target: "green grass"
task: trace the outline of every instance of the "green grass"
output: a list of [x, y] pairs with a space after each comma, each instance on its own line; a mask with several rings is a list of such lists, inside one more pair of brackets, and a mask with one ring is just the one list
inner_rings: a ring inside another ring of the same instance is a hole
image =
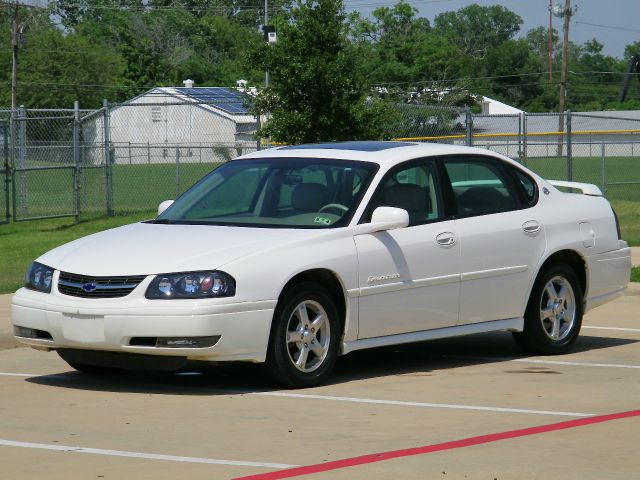
[[177, 170], [175, 164], [119, 165], [113, 166], [113, 188], [114, 210], [125, 212], [154, 209], [161, 202], [168, 199], [175, 199], [177, 195], [182, 193], [202, 177], [210, 172], [221, 164], [206, 163], [202, 164], [195, 163], [191, 164], [181, 164]]
[[[0, 292], [11, 292], [21, 285], [24, 272], [31, 261], [51, 248], [85, 235], [142, 219], [154, 217], [157, 206], [161, 201], [174, 198], [219, 165], [210, 163], [182, 163], [177, 171], [175, 163], [162, 164], [113, 165], [113, 190], [115, 217], [98, 217], [105, 213], [105, 171], [102, 167], [84, 169], [80, 182], [81, 189], [82, 223], [75, 225], [72, 218], [16, 223], [0, 226], [0, 243], [2, 250], [0, 257]], [[26, 172], [24, 176], [28, 193], [28, 209], [18, 215], [24, 217], [71, 213], [75, 212], [72, 169]], [[631, 245], [640, 246], [640, 185], [609, 185], [606, 194], [618, 214], [623, 238]], [[640, 181], [640, 158], [620, 157], [607, 157], [606, 162], [606, 182]], [[528, 160], [527, 166], [547, 179], [566, 179], [566, 158], [539, 158]], [[602, 185], [600, 158], [573, 158], [574, 180]], [[631, 275], [637, 282], [640, 274], [636, 267]], [[4, 210], [4, 196], [0, 196], [0, 210]], [[16, 186], [21, 177], [16, 174]]]
[[13, 223], [0, 226], [0, 243], [2, 247], [2, 255], [0, 255], [0, 293], [12, 292], [22, 285], [25, 272], [31, 262], [40, 255], [53, 248], [69, 241], [100, 231], [148, 218], [155, 218], [155, 212], [150, 211], [131, 215], [96, 218], [75, 224], [73, 219], [56, 219], [28, 222]]
[[[25, 272], [29, 264], [40, 255], [57, 246], [86, 235], [155, 216], [155, 211], [147, 211], [134, 214], [109, 217], [101, 217], [83, 221], [78, 224], [73, 223], [73, 219], [56, 219], [15, 223], [0, 226], [0, 243], [2, 247], [2, 254], [0, 258], [0, 293], [6, 293], [13, 292], [22, 285]], [[618, 213], [622, 220], [631, 215], [640, 216], [640, 204], [633, 202], [628, 202], [617, 205]], [[631, 274], [631, 282], [640, 282], [640, 267], [633, 267]], [[636, 222], [634, 233], [640, 236], [640, 226]]]
[[[603, 190], [608, 199], [617, 201], [618, 200], [640, 202], [640, 157], [606, 157], [605, 162], [605, 173], [603, 181], [601, 159], [596, 157], [579, 157], [572, 160], [573, 174], [572, 181], [595, 184]], [[567, 180], [567, 162], [566, 158], [551, 157], [553, 158], [528, 158], [526, 166], [548, 180]], [[639, 182], [638, 184], [618, 184], [632, 181]], [[607, 184], [605, 188], [603, 183]]]
[[640, 202], [623, 200], [611, 200], [611, 204], [615, 210], [619, 220], [621, 230], [622, 238], [628, 242], [632, 246], [640, 246]]

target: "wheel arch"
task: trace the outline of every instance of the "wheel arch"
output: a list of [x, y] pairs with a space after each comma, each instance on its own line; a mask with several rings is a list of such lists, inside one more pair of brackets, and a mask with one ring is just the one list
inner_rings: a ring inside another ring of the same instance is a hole
[[565, 264], [572, 268], [576, 275], [579, 281], [583, 296], [583, 302], [585, 302], [587, 297], [588, 283], [588, 278], [587, 263], [583, 256], [577, 251], [570, 249], [563, 249], [555, 252], [548, 256], [541, 264], [531, 284], [529, 296], [530, 296], [534, 284], [541, 275], [553, 264]]
[[334, 271], [324, 268], [315, 268], [300, 272], [292, 276], [284, 285], [278, 297], [278, 305], [280, 305], [283, 298], [293, 287], [302, 282], [313, 282], [322, 286], [332, 298], [338, 311], [342, 334], [344, 334], [346, 326], [347, 308], [347, 299], [346, 290], [343, 283], [340, 278]]

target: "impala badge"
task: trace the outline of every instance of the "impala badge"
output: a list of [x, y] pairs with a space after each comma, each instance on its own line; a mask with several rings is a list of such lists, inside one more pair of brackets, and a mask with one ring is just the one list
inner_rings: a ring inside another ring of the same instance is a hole
[[367, 283], [374, 283], [397, 279], [401, 278], [401, 275], [396, 273], [397, 274], [390, 274], [375, 276], [369, 276], [367, 279]]

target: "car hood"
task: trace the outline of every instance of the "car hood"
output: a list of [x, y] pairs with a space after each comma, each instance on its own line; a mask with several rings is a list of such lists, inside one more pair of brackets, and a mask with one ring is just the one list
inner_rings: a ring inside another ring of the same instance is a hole
[[319, 230], [303, 229], [250, 228], [204, 225], [178, 225], [138, 223], [109, 230], [78, 239], [54, 249], [39, 257], [37, 261], [62, 271], [92, 276], [107, 276], [140, 275], [214, 269], [245, 256], [269, 249], [279, 244], [303, 241], [319, 234]]

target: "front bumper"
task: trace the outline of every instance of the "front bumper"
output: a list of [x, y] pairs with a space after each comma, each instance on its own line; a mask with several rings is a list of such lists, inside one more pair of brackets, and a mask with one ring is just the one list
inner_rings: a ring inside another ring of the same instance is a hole
[[[148, 300], [134, 292], [126, 297], [111, 299], [87, 299], [65, 296], [54, 290], [50, 295], [21, 288], [12, 298], [11, 316], [18, 341], [35, 348], [48, 350], [61, 349], [77, 349], [185, 357], [192, 360], [265, 362], [270, 331], [276, 300], [234, 303], [229, 299], [181, 300]], [[155, 346], [152, 341], [140, 346], [140, 339], [165, 338], [178, 339], [197, 337], [220, 337], [213, 346], [198, 348], [174, 346]], [[26, 338], [29, 330], [38, 332], [35, 338]]]

